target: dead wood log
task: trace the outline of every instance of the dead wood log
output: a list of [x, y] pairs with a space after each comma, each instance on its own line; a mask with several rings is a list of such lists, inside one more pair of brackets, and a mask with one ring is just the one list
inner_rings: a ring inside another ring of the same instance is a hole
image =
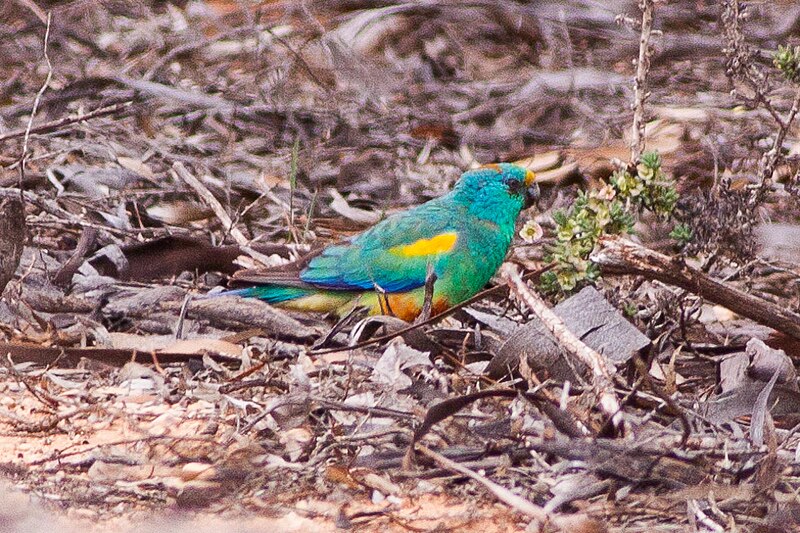
[[602, 237], [590, 259], [600, 266], [604, 274], [631, 275], [639, 275], [684, 289], [700, 296], [707, 300], [723, 306], [740, 315], [772, 328], [796, 339], [800, 340], [800, 315], [784, 307], [779, 306], [713, 279], [699, 270], [688, 265], [679, 257], [671, 257], [654, 251], [626, 239], [615, 236]]

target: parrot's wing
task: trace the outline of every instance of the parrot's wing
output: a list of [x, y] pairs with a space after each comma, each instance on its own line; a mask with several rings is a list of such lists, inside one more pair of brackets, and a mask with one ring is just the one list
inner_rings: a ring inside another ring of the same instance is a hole
[[439, 262], [455, 251], [459, 236], [454, 223], [461, 213], [430, 203], [390, 217], [363, 233], [342, 244], [328, 247], [310, 261], [300, 274], [300, 280], [317, 287], [335, 290], [381, 290], [391, 293], [408, 291], [425, 285], [429, 263], [435, 271]]

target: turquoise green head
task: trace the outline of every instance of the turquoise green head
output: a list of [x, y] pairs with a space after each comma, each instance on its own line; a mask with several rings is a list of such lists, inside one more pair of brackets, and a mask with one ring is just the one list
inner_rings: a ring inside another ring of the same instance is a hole
[[538, 196], [538, 187], [535, 183], [535, 173], [519, 165], [507, 163], [485, 165], [466, 172], [460, 178], [453, 190], [456, 200], [467, 205], [471, 213], [481, 218], [503, 225], [513, 225], [521, 210]]

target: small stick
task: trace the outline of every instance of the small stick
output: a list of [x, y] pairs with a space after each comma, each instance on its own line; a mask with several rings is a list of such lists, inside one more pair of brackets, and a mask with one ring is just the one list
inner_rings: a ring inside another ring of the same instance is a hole
[[95, 243], [97, 236], [97, 229], [89, 227], [84, 227], [75, 249], [70, 257], [57, 273], [53, 279], [53, 283], [57, 286], [62, 287], [66, 287], [83, 262], [84, 258]]
[[527, 307], [532, 310], [570, 356], [576, 357], [592, 371], [594, 392], [598, 395], [601, 410], [608, 415], [615, 427], [622, 428], [623, 421], [620, 405], [613, 388], [612, 375], [616, 370], [610, 362], [584, 343], [568, 329], [564, 323], [546, 304], [541, 298], [530, 289], [522, 279], [514, 265], [507, 263], [501, 267], [501, 277], [505, 279], [510, 289]]
[[501, 501], [519, 512], [543, 523], [549, 522], [551, 516], [545, 509], [513, 493], [504, 487], [481, 475], [447, 458], [423, 445], [418, 443], [416, 446], [417, 451], [427, 456], [440, 466], [446, 469], [463, 475], [479, 483], [485, 487]]
[[785, 306], [779, 306], [713, 279], [699, 270], [685, 264], [681, 258], [664, 255], [620, 237], [605, 236], [600, 239], [597, 249], [591, 254], [590, 259], [601, 267], [605, 274], [642, 275], [647, 278], [679, 287], [725, 307], [736, 313], [800, 340], [800, 315], [791, 311]]
[[482, 485], [493, 494], [496, 498], [516, 511], [538, 521], [534, 528], [528, 529], [539, 532], [552, 530], [547, 525], [554, 526], [559, 531], [587, 531], [602, 530], [598, 524], [594, 524], [594, 520], [585, 514], [565, 515], [551, 512], [516, 494], [510, 490], [480, 474], [418, 443], [415, 449], [430, 458], [441, 467], [468, 477]]
[[244, 251], [254, 259], [265, 265], [270, 265], [270, 259], [265, 255], [253, 249], [249, 246], [249, 241], [239, 229], [235, 227], [232, 220], [221, 204], [201, 181], [187, 170], [183, 163], [179, 162], [175, 162], [172, 168], [174, 173], [183, 181], [193, 188], [201, 199], [215, 214], [222, 223], [225, 229], [233, 238], [241, 248]]
[[186, 295], [180, 309], [178, 322], [175, 329], [175, 340], [182, 340], [184, 335], [183, 331], [185, 320], [188, 310], [188, 306], [192, 299], [193, 295], [189, 291]]
[[[43, 95], [52, 80], [53, 68], [48, 53], [48, 46], [52, 17], [52, 13], [48, 11], [43, 45], [43, 54], [48, 70], [45, 81], [40, 88], [35, 97], [24, 135], [22, 153], [20, 159], [18, 188], [22, 191], [25, 174], [25, 164], [29, 154], [28, 148], [32, 125]], [[20, 192], [23, 202], [24, 198]]]

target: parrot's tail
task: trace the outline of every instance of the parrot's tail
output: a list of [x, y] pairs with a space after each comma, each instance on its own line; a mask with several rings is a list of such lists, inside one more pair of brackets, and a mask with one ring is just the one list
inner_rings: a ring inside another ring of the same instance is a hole
[[249, 287], [224, 291], [208, 295], [208, 297], [225, 296], [236, 296], [259, 299], [271, 304], [286, 308], [304, 311], [331, 312], [345, 312], [351, 308], [354, 300], [358, 301], [358, 294], [349, 292], [320, 290], [312, 287], [295, 287], [276, 284], [260, 284]]
[[249, 287], [225, 291], [214, 294], [214, 296], [236, 296], [261, 299], [271, 304], [277, 304], [305, 297], [314, 294], [314, 289], [309, 289], [276, 285], [256, 285]]

